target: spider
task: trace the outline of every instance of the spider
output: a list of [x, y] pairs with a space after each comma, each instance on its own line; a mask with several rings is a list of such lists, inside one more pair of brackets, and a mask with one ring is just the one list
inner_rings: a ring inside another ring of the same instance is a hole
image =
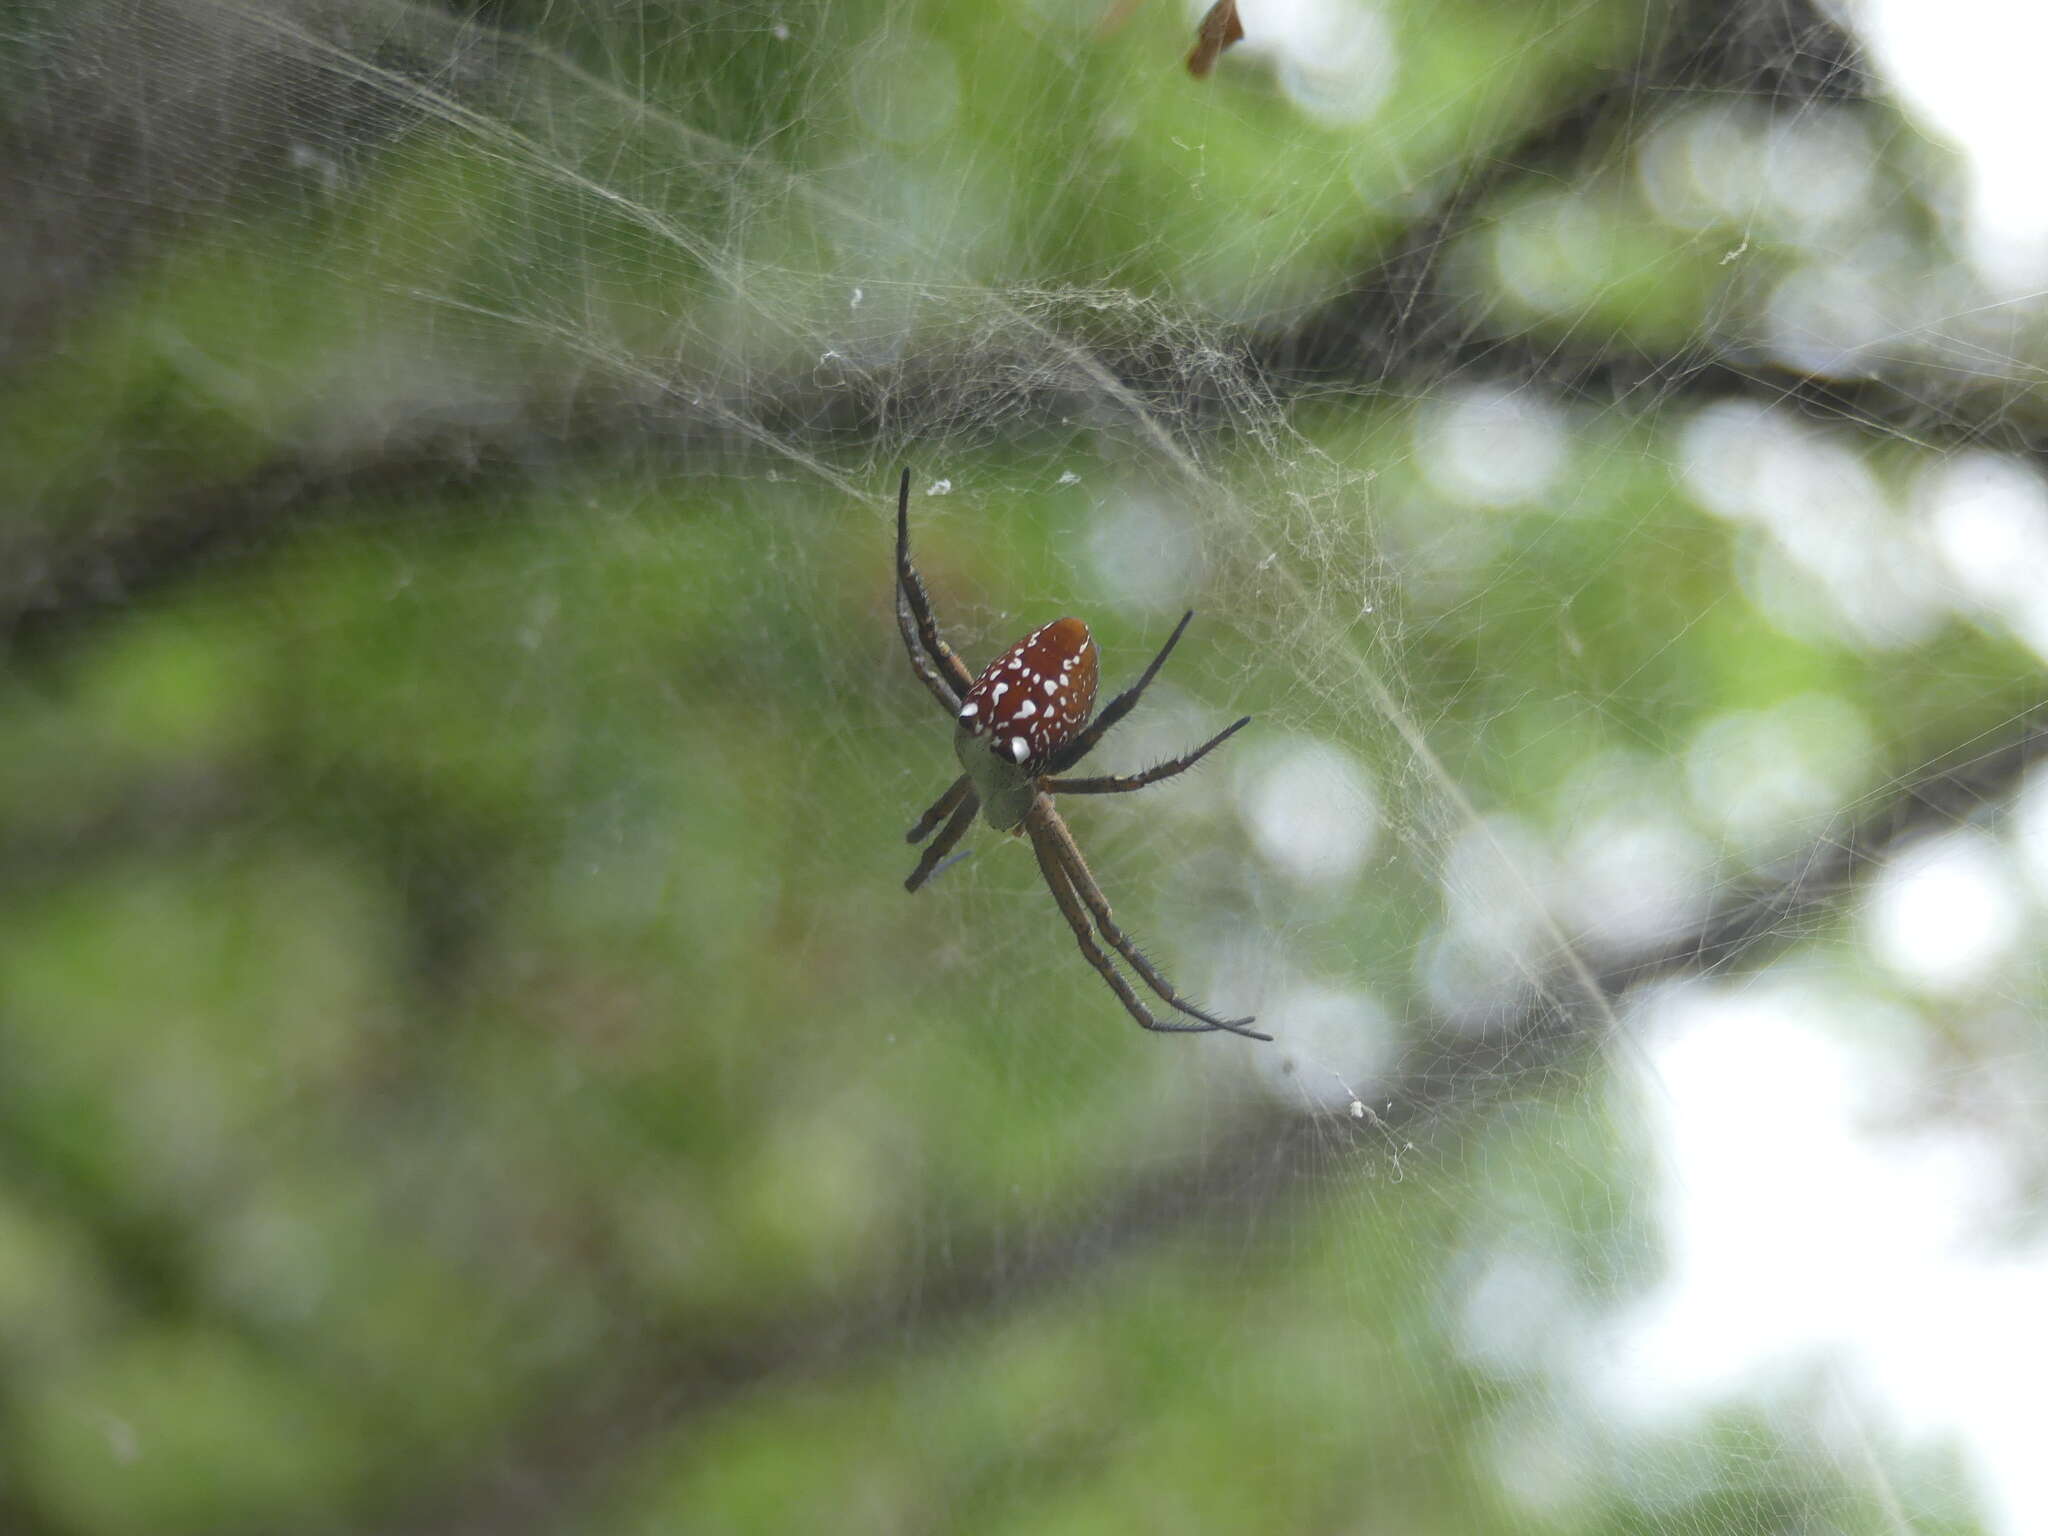
[[[1134, 685], [1116, 697], [1089, 723], [1098, 677], [1097, 649], [1084, 622], [1069, 616], [1041, 626], [1000, 655], [975, 679], [939, 634], [926, 589], [910, 558], [907, 521], [911, 471], [905, 468], [898, 491], [895, 612], [913, 671], [955, 723], [953, 749], [964, 771], [908, 830], [907, 841], [917, 845], [939, 829], [904, 885], [917, 892], [970, 827], [977, 811], [996, 830], [1029, 836], [1045, 881], [1084, 955], [1135, 1020], [1146, 1030], [1169, 1033], [1227, 1032], [1266, 1042], [1272, 1037], [1249, 1028], [1253, 1018], [1223, 1019], [1184, 999], [1119, 928], [1069, 829], [1051, 802], [1053, 794], [1115, 794], [1138, 790], [1189, 769], [1250, 722], [1242, 717], [1192, 751], [1135, 774], [1062, 779], [1136, 703], [1169, 656], [1194, 615], [1188, 611]], [[1092, 926], [1163, 1002], [1195, 1023], [1156, 1019], [1091, 933]]]

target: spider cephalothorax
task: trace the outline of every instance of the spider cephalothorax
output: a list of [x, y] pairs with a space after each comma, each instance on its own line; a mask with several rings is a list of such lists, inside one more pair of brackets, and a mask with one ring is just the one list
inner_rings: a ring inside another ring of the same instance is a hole
[[[1228, 1031], [1263, 1041], [1271, 1038], [1249, 1028], [1253, 1019], [1222, 1019], [1183, 999], [1122, 932], [1051, 797], [1054, 793], [1101, 794], [1130, 792], [1186, 770], [1250, 721], [1241, 718], [1193, 751], [1135, 775], [1064, 779], [1057, 776], [1077, 764], [1138, 701], [1194, 616], [1186, 613], [1138, 681], [1089, 722], [1099, 675], [1097, 647], [1081, 619], [1064, 617], [1030, 632], [974, 678], [938, 633], [925, 588], [909, 556], [907, 521], [910, 475], [906, 468], [899, 484], [896, 601], [899, 628], [917, 677], [955, 720], [954, 752], [965, 770], [907, 834], [912, 844], [941, 828], [904, 884], [913, 893], [924, 883], [981, 812], [989, 826], [1030, 837], [1043, 876], [1085, 956], [1143, 1028], [1165, 1032]], [[1163, 1001], [1196, 1024], [1156, 1020], [1095, 939], [1097, 931]]]

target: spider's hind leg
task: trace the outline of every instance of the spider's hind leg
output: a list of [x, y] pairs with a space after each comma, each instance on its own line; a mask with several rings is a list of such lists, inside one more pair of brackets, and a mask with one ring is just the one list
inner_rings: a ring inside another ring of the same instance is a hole
[[1173, 651], [1194, 616], [1193, 610], [1188, 610], [1183, 616], [1167, 640], [1134, 684], [1112, 699], [1089, 725], [1056, 754], [1049, 766], [1052, 773], [1063, 773], [1081, 761], [1113, 726], [1135, 706]]
[[899, 483], [896, 552], [896, 603], [899, 628], [914, 669], [929, 690], [952, 714], [973, 683], [973, 677], [938, 632], [928, 593], [910, 555], [907, 520], [911, 470], [905, 466]]

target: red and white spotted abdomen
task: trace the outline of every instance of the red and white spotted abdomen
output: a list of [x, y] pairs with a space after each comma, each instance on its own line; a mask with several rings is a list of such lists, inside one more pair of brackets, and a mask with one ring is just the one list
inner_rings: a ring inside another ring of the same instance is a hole
[[988, 823], [1008, 829], [1020, 823], [1029, 801], [1031, 778], [1044, 770], [1053, 755], [1082, 731], [1092, 711], [1099, 674], [1097, 651], [1086, 625], [1079, 618], [1063, 617], [1033, 631], [991, 662], [966, 694], [957, 717], [955, 753], [981, 792]]

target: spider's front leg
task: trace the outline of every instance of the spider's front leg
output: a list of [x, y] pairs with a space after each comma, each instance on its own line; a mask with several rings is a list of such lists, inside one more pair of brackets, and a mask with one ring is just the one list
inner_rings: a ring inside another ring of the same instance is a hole
[[[1184, 998], [1116, 924], [1110, 905], [1088, 868], [1068, 828], [1047, 797], [1039, 795], [1024, 823], [1048, 883], [1090, 963], [1110, 981], [1113, 989], [1143, 1027], [1160, 1032], [1229, 1032], [1262, 1042], [1273, 1037], [1249, 1028], [1256, 1018], [1224, 1019]], [[1139, 1004], [1114, 966], [1094, 943], [1081, 907], [1094, 917], [1094, 927], [1168, 1006], [1201, 1022], [1192, 1025], [1160, 1022]]]
[[1174, 1033], [1210, 1033], [1216, 1026], [1205, 1024], [1164, 1023], [1153, 1017], [1115, 965], [1094, 941], [1088, 920], [1066, 872], [1051, 849], [1034, 833], [1031, 837], [1043, 878], [1071, 929], [1084, 956], [1101, 975], [1133, 1019], [1147, 1031]]
[[[951, 808], [949, 818], [938, 835], [925, 850], [913, 872], [905, 881], [905, 889], [914, 893], [928, 880], [948, 854], [971, 827], [980, 805], [979, 797], [967, 786]], [[935, 820], [941, 806], [954, 799], [954, 790], [949, 790], [912, 832], [912, 841], [918, 836], [926, 821]], [[959, 791], [965, 783], [964, 777], [954, 788]]]
[[923, 814], [906, 834], [906, 840], [913, 845], [922, 841], [932, 830], [953, 813], [962, 798], [972, 792], [971, 777], [963, 773], [949, 787]]

